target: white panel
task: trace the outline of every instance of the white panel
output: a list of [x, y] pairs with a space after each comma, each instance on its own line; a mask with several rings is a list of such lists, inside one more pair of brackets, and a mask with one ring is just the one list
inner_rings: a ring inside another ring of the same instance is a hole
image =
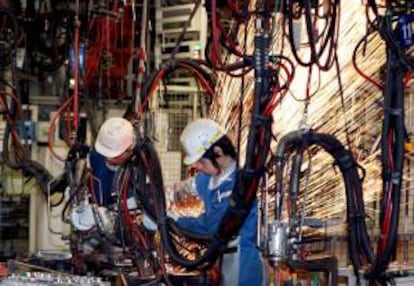
[[[37, 252], [69, 251], [68, 241], [62, 240], [62, 235], [69, 233], [70, 227], [68, 224], [64, 224], [61, 219], [61, 215], [64, 205], [64, 203], [54, 208], [51, 208], [48, 212], [48, 204], [43, 194], [37, 193], [30, 198], [35, 202], [31, 203], [31, 216], [36, 217], [35, 236], [35, 247], [34, 251]], [[61, 196], [58, 193], [56, 197]]]
[[[61, 214], [64, 206], [64, 202], [60, 205], [49, 210], [48, 207], [48, 202], [45, 196], [39, 192], [37, 192], [31, 196], [30, 212], [30, 243], [29, 245], [30, 251], [41, 252], [64, 252], [69, 251], [68, 241], [62, 241], [62, 234], [68, 234], [70, 229], [69, 225], [64, 223], [61, 219]], [[57, 159], [51, 154], [50, 150], [42, 148], [42, 153], [39, 153], [39, 158], [37, 159], [55, 178], [64, 172], [64, 162]], [[61, 146], [53, 148], [55, 152], [59, 157], [66, 158], [68, 151], [68, 147]], [[60, 198], [61, 194], [56, 194], [51, 200], [57, 200]]]

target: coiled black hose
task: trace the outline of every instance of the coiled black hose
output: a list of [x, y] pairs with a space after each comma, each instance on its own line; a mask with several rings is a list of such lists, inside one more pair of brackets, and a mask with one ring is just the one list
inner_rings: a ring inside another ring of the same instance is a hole
[[[331, 135], [316, 133], [312, 131], [303, 130], [299, 130], [287, 134], [280, 139], [275, 153], [276, 165], [276, 192], [283, 195], [282, 184], [283, 186], [283, 171], [285, 164], [285, 155], [296, 150], [303, 150], [312, 145], [317, 145], [321, 147], [331, 155], [335, 160], [335, 164], [339, 167], [344, 181], [347, 201], [348, 242], [349, 250], [355, 273], [358, 274], [361, 265], [359, 253], [363, 252], [370, 263], [373, 261], [373, 255], [370, 246], [370, 240], [366, 229], [362, 187], [362, 180], [359, 174], [359, 166], [355, 161], [351, 152], [344, 147], [341, 142]], [[276, 219], [280, 219], [282, 206], [282, 198], [275, 204], [279, 207], [275, 209], [275, 215]]]

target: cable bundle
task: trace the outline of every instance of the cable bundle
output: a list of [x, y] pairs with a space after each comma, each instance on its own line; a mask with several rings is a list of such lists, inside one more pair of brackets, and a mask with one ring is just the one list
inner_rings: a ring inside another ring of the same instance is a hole
[[[211, 73], [211, 71], [208, 65], [205, 61], [199, 60], [175, 59], [165, 63], [161, 69], [154, 72], [150, 75], [144, 86], [141, 91], [141, 103], [136, 111], [138, 116], [142, 115], [145, 110], [147, 110], [149, 101], [152, 97], [162, 81], [172, 76], [175, 71], [179, 69], [182, 69], [189, 72], [197, 81], [200, 85], [207, 93], [209, 96], [214, 97], [214, 91], [213, 87], [214, 79]], [[135, 105], [133, 101], [132, 106]]]
[[[392, 51], [406, 67], [410, 69], [414, 68], [414, 59], [406, 54], [406, 47], [402, 47], [399, 42], [396, 38], [396, 34], [395, 27], [398, 20], [401, 15], [405, 14], [410, 15], [413, 11], [408, 9], [412, 6], [407, 2], [411, 2], [407, 0], [405, 4], [400, 1], [386, 1], [386, 6], [381, 8], [385, 8], [385, 12], [384, 16], [380, 15], [379, 8], [375, 0], [368, 0], [367, 7], [369, 7], [375, 16], [375, 18], [370, 24], [377, 30], [388, 46]], [[367, 16], [368, 14], [368, 8], [367, 10]], [[397, 28], [401, 28], [398, 25]]]
[[[367, 279], [385, 284], [389, 278], [385, 272], [389, 263], [395, 256], [398, 232], [398, 226], [402, 178], [404, 158], [405, 127], [404, 118], [404, 89], [406, 72], [414, 67], [414, 59], [408, 55], [406, 46], [401, 43], [400, 32], [404, 28], [399, 20], [405, 15], [411, 14], [408, 3], [397, 1], [387, 1], [385, 6], [379, 7], [374, 0], [369, 0], [367, 4], [367, 16], [370, 9], [376, 17], [370, 23], [367, 36], [360, 40], [355, 50], [353, 58], [354, 66], [359, 73], [370, 82], [382, 89], [384, 94], [383, 106], [384, 114], [381, 141], [381, 161], [382, 165], [383, 193], [381, 205], [380, 219], [381, 223], [377, 249], [375, 257], [367, 241], [363, 246], [366, 252], [359, 254], [371, 264], [365, 275]], [[357, 49], [366, 42], [366, 38], [374, 33], [378, 32], [386, 44], [387, 56], [387, 61], [385, 73], [385, 85], [381, 84], [368, 77], [358, 68], [356, 58]], [[359, 269], [361, 265], [353, 260], [355, 270]], [[384, 15], [380, 15], [380, 9], [385, 11]]]
[[[282, 214], [283, 180], [283, 172], [285, 165], [286, 155], [296, 150], [300, 152], [313, 145], [317, 145], [321, 147], [335, 159], [335, 163], [341, 171], [344, 182], [346, 194], [347, 204], [348, 242], [349, 252], [354, 267], [354, 271], [357, 277], [362, 264], [372, 263], [373, 257], [370, 244], [370, 240], [366, 229], [364, 203], [362, 189], [362, 180], [359, 173], [360, 166], [355, 161], [351, 152], [344, 147], [336, 138], [330, 135], [317, 133], [310, 131], [299, 130], [289, 133], [281, 138], [279, 142], [275, 153], [276, 169], [276, 179], [275, 192], [280, 194], [280, 198], [276, 203], [277, 206], [275, 215], [276, 219], [280, 219]], [[291, 179], [297, 185], [294, 181], [299, 179], [299, 174], [293, 172], [301, 169], [296, 168], [292, 168]]]
[[[317, 1], [306, 0], [302, 1], [287, 0], [283, 1], [282, 8], [284, 15], [284, 26], [288, 26], [288, 37], [294, 58], [300, 65], [309, 67], [315, 64], [322, 70], [326, 71], [330, 69], [334, 63], [338, 38], [340, 9], [340, 0], [332, 0], [324, 1], [322, 5]], [[296, 29], [295, 25], [301, 25], [302, 16], [306, 26], [306, 34], [307, 42], [298, 42], [296, 38], [302, 39], [300, 29]], [[306, 58], [301, 56], [302, 53], [306, 54]], [[323, 27], [318, 27], [321, 22]], [[306, 53], [300, 50], [306, 49]]]
[[395, 255], [398, 232], [398, 226], [402, 178], [404, 158], [405, 127], [404, 118], [404, 79], [405, 69], [401, 64], [397, 55], [390, 49], [388, 49], [387, 57], [388, 61], [386, 75], [387, 75], [384, 92], [384, 114], [381, 143], [382, 154], [381, 155], [383, 183], [383, 193], [380, 216], [381, 226], [376, 257], [375, 262], [372, 267], [367, 273], [367, 277], [371, 279], [377, 277], [387, 269], [389, 262]]
[[[133, 9], [135, 9], [131, 3], [121, 6], [119, 1], [114, 1], [109, 8], [103, 7], [98, 7], [90, 12], [92, 16], [88, 24], [87, 36], [89, 41], [86, 53], [86, 71], [85, 78], [86, 84], [90, 90], [95, 89], [102, 92], [102, 88], [107, 88], [110, 92], [114, 91], [110, 88], [116, 88], [128, 73], [127, 67], [132, 55], [134, 42], [133, 37]], [[119, 94], [110, 95], [116, 97], [122, 96]], [[96, 95], [91, 93], [92, 97]]]
[[[158, 156], [152, 141], [147, 136], [143, 136], [138, 139], [131, 159], [127, 164], [123, 172], [119, 176], [121, 183], [117, 185], [121, 191], [118, 200], [119, 209], [121, 210], [122, 223], [129, 234], [129, 242], [134, 250], [132, 255], [137, 259], [146, 258], [151, 262], [153, 269], [157, 276], [155, 280], [164, 279], [164, 281], [170, 284], [165, 268], [164, 253], [163, 245], [158, 245], [151, 236], [151, 232], [145, 231], [135, 224], [131, 215], [131, 211], [127, 206], [127, 195], [131, 193], [133, 194], [138, 207], [145, 211], [154, 221], [165, 221], [166, 217], [166, 205], [164, 193], [164, 188], [160, 163]], [[155, 256], [153, 250], [157, 253]]]
[[[253, 56], [246, 55], [245, 52], [240, 49], [237, 39], [239, 28], [242, 24], [247, 25], [251, 16], [248, 10], [248, 1], [244, 1], [240, 4], [235, 1], [229, 0], [225, 3], [221, 1], [219, 4], [217, 0], [210, 0], [206, 6], [209, 18], [209, 22], [211, 23], [209, 46], [205, 49], [205, 56], [207, 61], [213, 68], [230, 74], [234, 76], [241, 76], [248, 73], [251, 69], [246, 69], [241, 74], [237, 74], [232, 73], [235, 69], [239, 69], [243, 67], [248, 67], [250, 66], [249, 62]], [[233, 55], [239, 58], [239, 60], [231, 64], [224, 63], [222, 57], [222, 53], [225, 49], [230, 55]], [[225, 25], [220, 19], [227, 16], [230, 16], [229, 24]], [[234, 26], [231, 31], [227, 31], [227, 26]]]

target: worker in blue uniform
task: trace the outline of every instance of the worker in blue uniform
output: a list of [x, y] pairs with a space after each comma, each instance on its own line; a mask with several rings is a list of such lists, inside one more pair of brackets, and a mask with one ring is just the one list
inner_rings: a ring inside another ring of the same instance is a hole
[[111, 194], [113, 187], [112, 186], [117, 169], [128, 160], [129, 160], [133, 152], [134, 138], [134, 131], [131, 122], [121, 117], [113, 117], [106, 120], [102, 125], [99, 131], [95, 144], [95, 148], [89, 153], [88, 162], [94, 176], [97, 180], [94, 186], [94, 192], [96, 203], [105, 206], [113, 203]]
[[[190, 192], [197, 193], [204, 203], [204, 212], [197, 217], [178, 217], [171, 215], [180, 228], [203, 235], [211, 235], [215, 233], [224, 214], [229, 204], [229, 199], [236, 181], [237, 172], [236, 153], [234, 145], [221, 127], [215, 121], [208, 119], [198, 119], [187, 125], [183, 131], [180, 138], [185, 154], [184, 163], [195, 167], [198, 172], [192, 179], [176, 186], [176, 192]], [[231, 241], [222, 256], [221, 275], [221, 285], [228, 286], [240, 285], [251, 286], [265, 285], [266, 271], [261, 259], [260, 253], [256, 246], [257, 224], [257, 204], [253, 203], [249, 215], [239, 231], [238, 236]]]
[[[95, 142], [94, 148], [88, 148], [87, 161], [87, 166], [90, 170], [93, 177], [93, 189], [92, 196], [89, 203], [77, 206], [71, 214], [71, 221], [75, 228], [82, 231], [86, 231], [92, 229], [96, 224], [96, 220], [92, 210], [92, 206], [90, 203], [99, 205], [98, 211], [107, 212], [109, 206], [114, 204], [119, 193], [118, 186], [113, 184], [119, 183], [115, 178], [118, 168], [129, 160], [132, 156], [134, 144], [134, 131], [131, 122], [121, 117], [113, 117], [108, 119], [102, 124]], [[127, 204], [129, 209], [134, 209], [137, 205], [134, 197], [128, 195]]]

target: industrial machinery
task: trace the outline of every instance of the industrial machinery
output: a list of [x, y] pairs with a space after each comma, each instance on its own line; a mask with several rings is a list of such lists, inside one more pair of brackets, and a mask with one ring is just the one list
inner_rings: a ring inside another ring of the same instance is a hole
[[[336, 0], [178, 1], [115, 1], [49, 1], [0, 1], [0, 121], [2, 179], [0, 198], [1, 255], [3, 259], [22, 259], [24, 252], [35, 252], [23, 259], [36, 270], [12, 273], [0, 282], [5, 285], [76, 285], [106, 285], [116, 277], [134, 285], [218, 285], [217, 265], [229, 243], [238, 233], [254, 204], [259, 205], [258, 247], [269, 266], [270, 282], [277, 284], [285, 271], [334, 285], [340, 284], [340, 263], [351, 264], [356, 285], [364, 280], [382, 285], [393, 282], [397, 272], [390, 271], [390, 263], [403, 254], [407, 262], [412, 234], [412, 161], [414, 124], [412, 83], [414, 10], [411, 1], [342, 1]], [[237, 181], [229, 198], [229, 204], [214, 235], [205, 235], [181, 229], [167, 213], [170, 201], [166, 185], [186, 174], [182, 164], [178, 135], [189, 120], [210, 115], [221, 122], [238, 147]], [[115, 111], [134, 126], [130, 157], [119, 166], [105, 165], [115, 174], [110, 184], [93, 174], [90, 160], [99, 125]], [[111, 190], [109, 203], [103, 201], [104, 186]], [[339, 258], [337, 239], [348, 253]], [[339, 22], [341, 18], [354, 21], [349, 27]], [[174, 159], [167, 174], [165, 163]], [[18, 247], [25, 236], [29, 245]], [[64, 259], [47, 259], [48, 253], [55, 258], [63, 255]], [[341, 57], [349, 59], [343, 65]]]

